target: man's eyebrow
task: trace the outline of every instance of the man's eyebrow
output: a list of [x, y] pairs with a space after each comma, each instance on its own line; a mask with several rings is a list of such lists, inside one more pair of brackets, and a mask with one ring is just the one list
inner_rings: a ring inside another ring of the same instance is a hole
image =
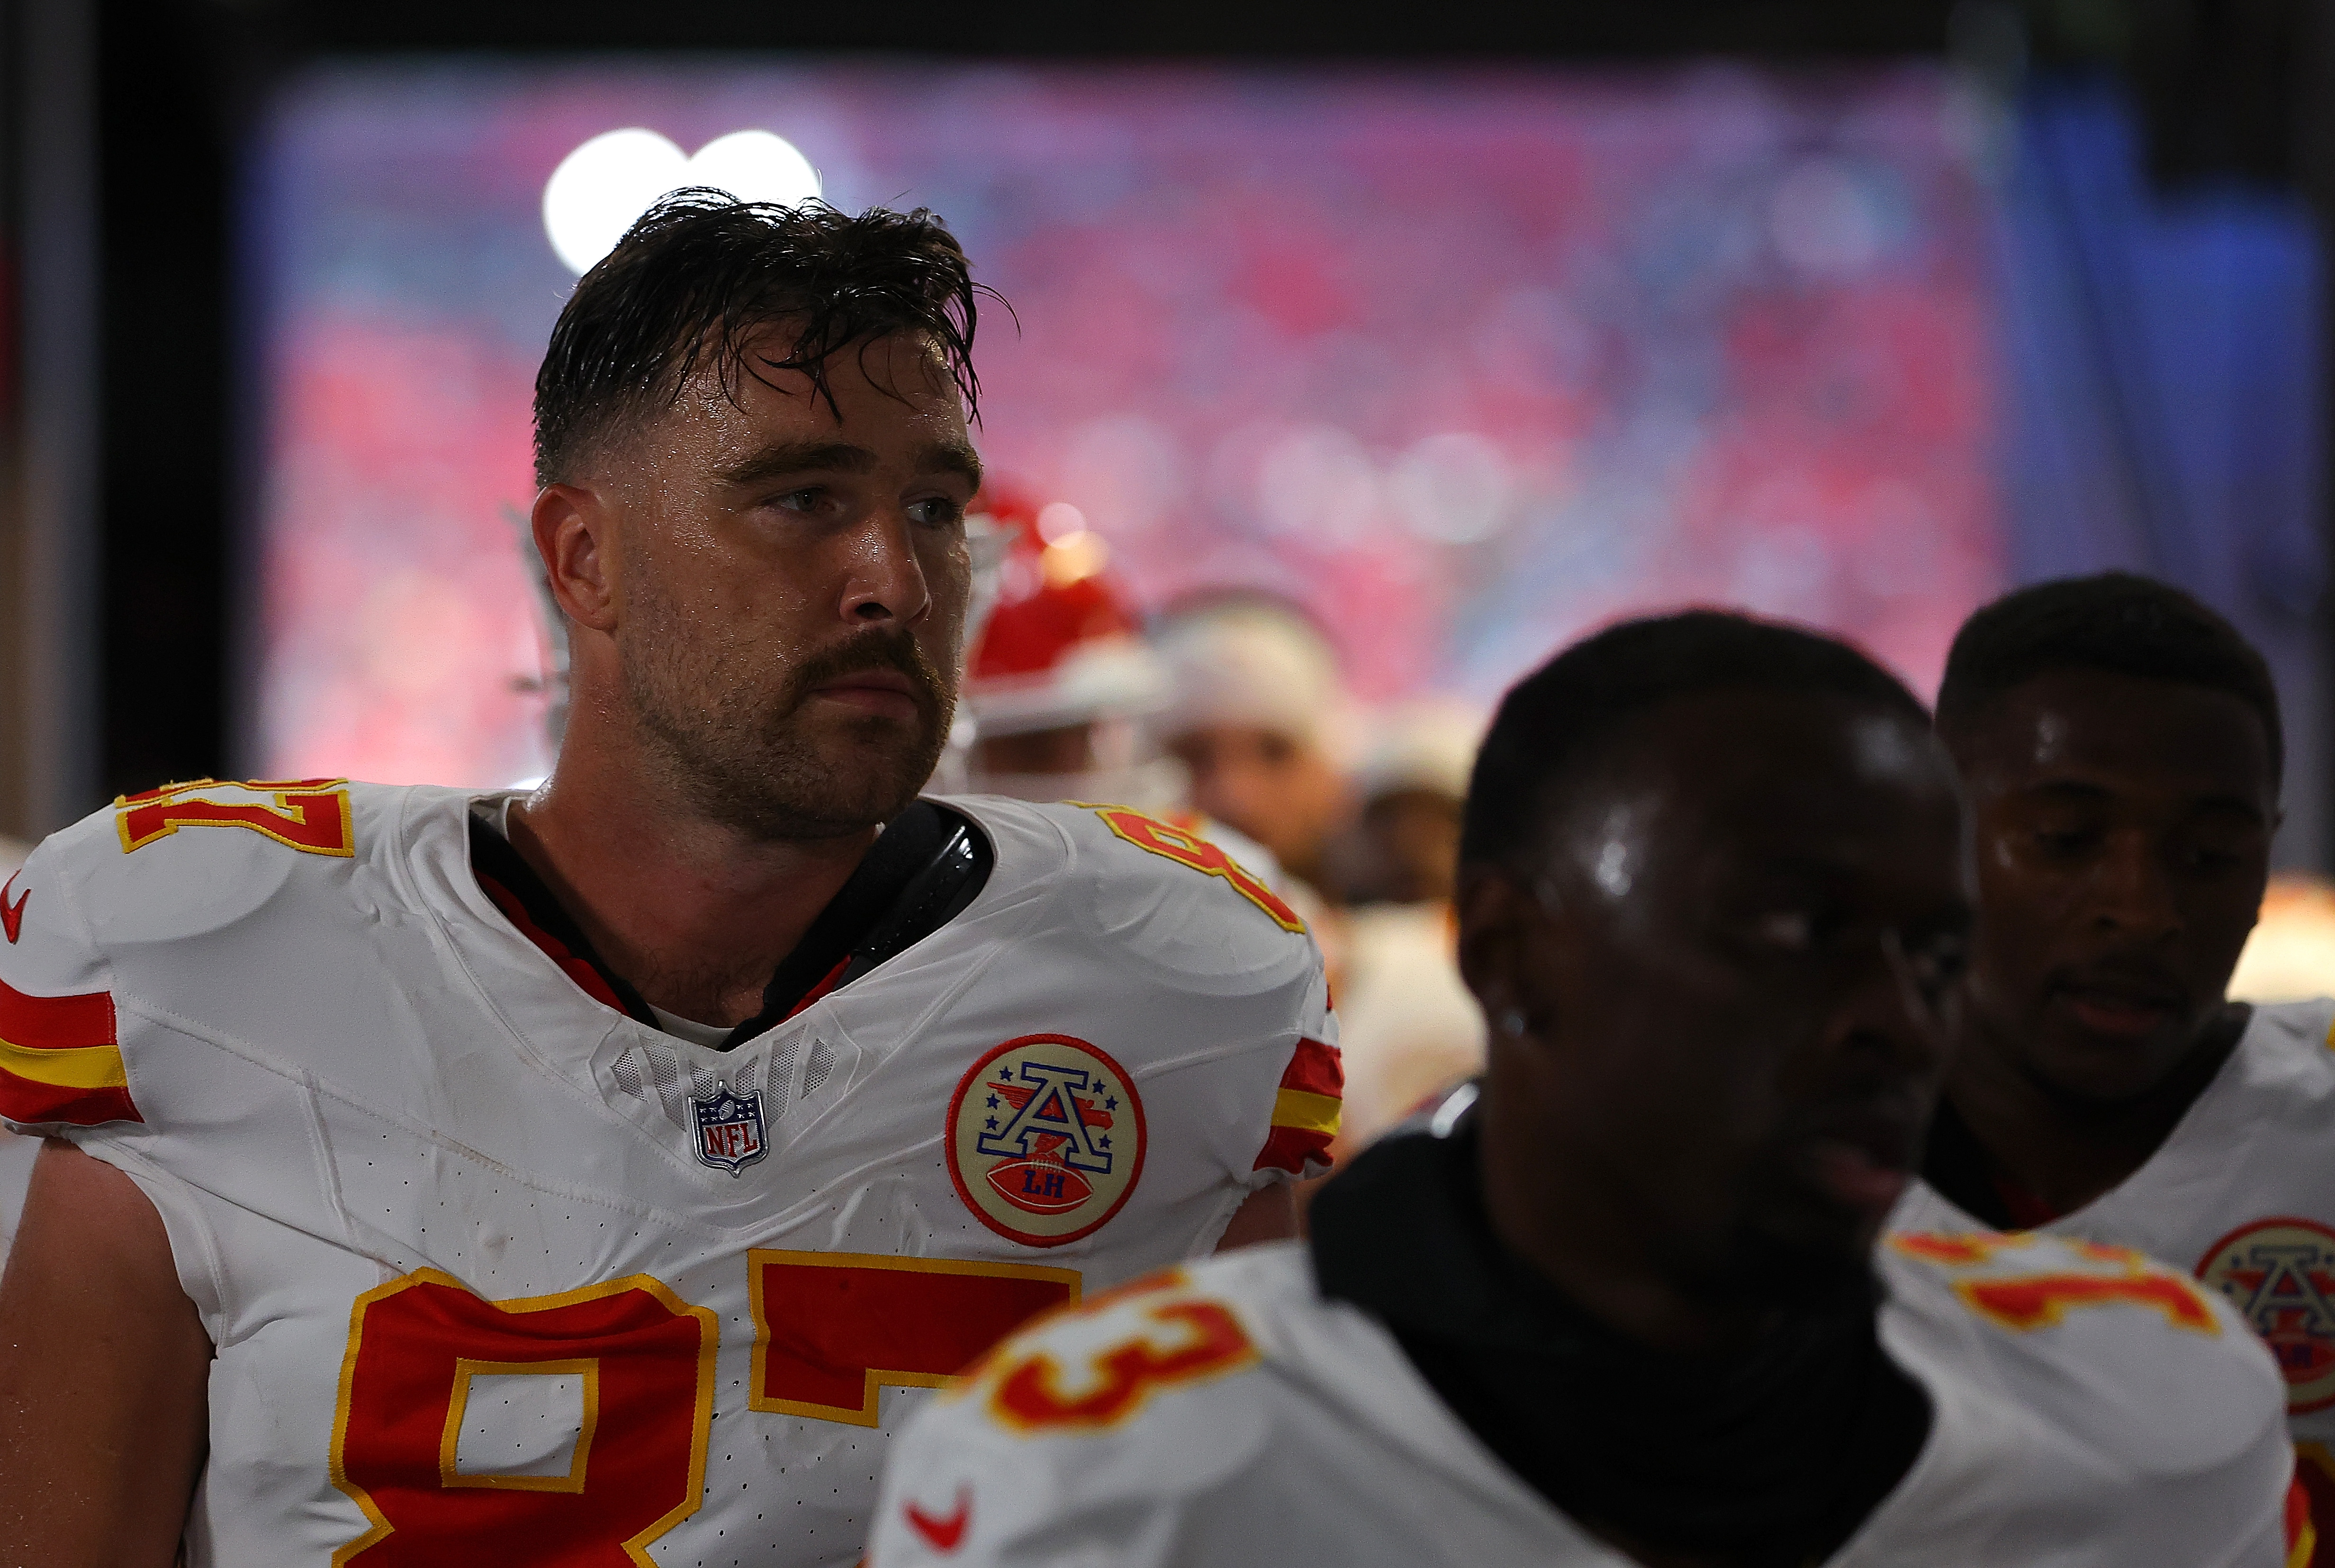
[[2029, 797], [2074, 803], [2096, 803], [2109, 799], [2113, 792], [2102, 785], [2069, 779], [2052, 779], [2035, 784], [2017, 792]]
[[[2206, 790], [2188, 797], [2185, 808], [2191, 812], [2223, 812], [2241, 815], [2258, 825], [2267, 825], [2268, 819], [2258, 804], [2241, 795], [2223, 790]], [[2059, 779], [2039, 784], [2022, 792], [2030, 797], [2074, 804], [2097, 804], [2112, 799], [2113, 791], [2103, 786], [2080, 781]]]
[[716, 470], [713, 478], [729, 485], [751, 485], [790, 475], [819, 470], [860, 473], [871, 471], [878, 465], [876, 454], [865, 448], [845, 442], [821, 441], [772, 443], [733, 464]]
[[920, 472], [944, 472], [958, 474], [969, 479], [977, 490], [983, 476], [983, 469], [977, 453], [970, 444], [960, 441], [930, 442], [919, 451], [917, 466]]
[[2268, 826], [2268, 820], [2259, 805], [2242, 797], [2222, 792], [2213, 792], [2194, 799], [2191, 804], [2194, 812], [2222, 812], [2241, 815], [2258, 826]]
[[[736, 463], [716, 470], [716, 481], [734, 486], [750, 486], [807, 472], [824, 471], [862, 474], [873, 471], [880, 461], [872, 450], [846, 441], [780, 442], [765, 447]], [[977, 489], [983, 479], [983, 467], [975, 450], [961, 440], [926, 443], [916, 454], [916, 469], [922, 473], [952, 473], [963, 476]]]

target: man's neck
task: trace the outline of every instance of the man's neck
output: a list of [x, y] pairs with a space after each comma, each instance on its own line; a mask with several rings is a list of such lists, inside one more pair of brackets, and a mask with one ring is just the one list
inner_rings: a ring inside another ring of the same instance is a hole
[[582, 929], [596, 953], [654, 1006], [690, 1021], [731, 1027], [758, 1013], [770, 976], [850, 876], [877, 837], [874, 828], [835, 838], [777, 842], [759, 840], [696, 813], [637, 772], [571, 745], [547, 785], [509, 814], [511, 845]]
[[[1666, 1233], [1654, 1216], [1635, 1215], [1618, 1195], [1618, 1186], [1584, 1173], [1580, 1182], [1565, 1184], [1584, 1195], [1578, 1202], [1552, 1202], [1547, 1169], [1553, 1151], [1526, 1129], [1502, 1127], [1501, 1101], [1494, 1099], [1483, 1116], [1480, 1167], [1487, 1217], [1499, 1244], [1591, 1317], [1623, 1336], [1657, 1350], [1702, 1355], [1751, 1343], [1772, 1314], [1765, 1304], [1737, 1300], [1714, 1302], [1685, 1290], [1649, 1241]], [[1534, 1152], [1513, 1156], [1507, 1151], [1520, 1140]]]
[[2010, 1043], [1983, 1021], [1977, 1020], [1946, 1087], [1946, 1098], [1998, 1173], [2055, 1215], [2073, 1214], [2122, 1184], [2152, 1157], [2223, 1067], [2243, 1032], [2248, 1014], [2243, 1006], [2225, 1006], [2212, 1016], [2175, 1068], [2145, 1093], [2118, 1101], [2088, 1100], [2055, 1090], [2018, 1063]]

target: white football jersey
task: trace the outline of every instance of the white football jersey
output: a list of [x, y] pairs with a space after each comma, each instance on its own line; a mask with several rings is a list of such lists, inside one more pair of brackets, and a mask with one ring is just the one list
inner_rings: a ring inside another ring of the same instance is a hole
[[[2124, 1182], [2081, 1209], [2042, 1227], [2047, 1233], [2133, 1247], [2191, 1271], [2224, 1293], [2270, 1345], [2285, 1379], [2290, 1425], [2300, 1452], [2299, 1475], [2311, 1495], [2325, 1561], [2335, 1557], [2335, 1001], [2256, 1006], [2237, 1047], [2160, 1148]], [[1927, 1184], [1916, 1183], [1892, 1217], [1892, 1225], [1910, 1230], [1964, 1229], [1977, 1223]]]
[[[1017, 1333], [916, 1420], [893, 1448], [869, 1568], [1177, 1568], [1273, 1563], [1631, 1568], [1631, 1561], [1585, 1531], [1497, 1460], [1441, 1402], [1375, 1318], [1317, 1294], [1308, 1252], [1296, 1242], [1248, 1250], [1169, 1273]], [[1933, 1423], [1915, 1462], [1828, 1568], [2280, 1568], [2291, 1459], [2282, 1437], [2276, 1373], [2233, 1312], [2209, 1292], [2131, 1253], [2030, 1237], [1902, 1237], [1883, 1252], [1882, 1345], [1929, 1394]], [[1551, 1421], [1594, 1421], [1597, 1411], [1550, 1411]]]
[[132, 1176], [162, 1213], [179, 1275], [218, 1350], [209, 1381], [209, 1451], [189, 1532], [190, 1561], [244, 1568], [602, 1563], [702, 1565], [850, 1563], [863, 1550], [888, 1433], [935, 1387], [1031, 1313], [1209, 1250], [1253, 1190], [1306, 1170], [1335, 1129], [1335, 1043], [1317, 951], [1294, 917], [1208, 846], [1131, 812], [970, 799], [949, 802], [988, 838], [994, 869], [963, 914], [877, 968], [727, 1052], [666, 1034], [592, 998], [480, 889], [469, 850], [473, 793], [318, 781], [177, 787], [130, 799], [47, 841], [24, 870], [22, 933], [0, 948], [0, 1111], [19, 1127], [55, 1131]]

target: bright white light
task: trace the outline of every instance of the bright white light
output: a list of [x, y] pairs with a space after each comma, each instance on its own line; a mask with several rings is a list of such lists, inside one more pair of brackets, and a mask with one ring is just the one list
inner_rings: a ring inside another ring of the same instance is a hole
[[1042, 508], [1037, 516], [1036, 526], [1041, 537], [1049, 545], [1058, 544], [1087, 530], [1086, 518], [1079, 508], [1066, 502], [1055, 501]]
[[630, 127], [591, 138], [565, 158], [544, 187], [543, 213], [547, 236], [562, 263], [579, 275], [606, 255], [637, 218], [663, 195], [683, 187], [710, 186], [744, 200], [796, 205], [820, 195], [819, 176], [800, 151], [780, 137], [762, 130], [740, 131], [717, 138], [689, 158], [671, 140], [653, 131]]

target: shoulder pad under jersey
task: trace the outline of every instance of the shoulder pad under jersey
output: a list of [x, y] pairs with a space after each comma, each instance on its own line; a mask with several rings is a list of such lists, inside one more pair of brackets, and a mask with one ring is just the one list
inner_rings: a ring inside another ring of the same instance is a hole
[[[1067, 879], [1064, 912], [1116, 960], [1179, 974], [1207, 989], [1221, 982], [1299, 980], [1319, 973], [1321, 959], [1302, 915], [1261, 878], [1197, 831], [1124, 806], [1070, 803], [1038, 805], [990, 796], [952, 800], [1001, 840], [1054, 841], [1060, 876]], [[1013, 859], [1009, 844], [999, 844], [1001, 871]]]
[[2187, 1275], [2130, 1249], [2033, 1233], [1904, 1231], [1885, 1237], [1880, 1253], [1892, 1300], [1885, 1320], [1936, 1350], [1956, 1376], [1969, 1376], [2139, 1477], [2193, 1476], [2242, 1462], [2283, 1426], [2284, 1388], [2267, 1350], [2224, 1300]]
[[141, 1120], [123, 1067], [117, 1002], [132, 993], [154, 1007], [200, 1017], [205, 988], [249, 984], [250, 967], [281, 954], [284, 964], [322, 929], [354, 933], [365, 924], [366, 843], [371, 831], [396, 816], [411, 790], [328, 779], [248, 782], [191, 781], [123, 798], [45, 840], [8, 884], [0, 944], [0, 1118], [25, 1127], [86, 1127]]

